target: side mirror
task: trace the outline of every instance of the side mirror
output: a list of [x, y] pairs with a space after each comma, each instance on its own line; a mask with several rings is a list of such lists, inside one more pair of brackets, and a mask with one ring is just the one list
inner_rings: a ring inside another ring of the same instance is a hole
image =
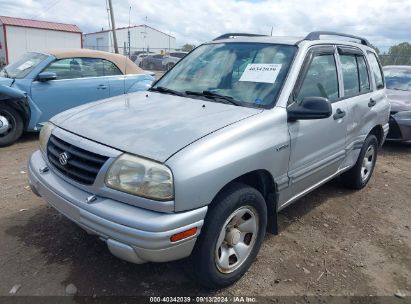
[[39, 74], [38, 74], [37, 78], [38, 80], [43, 82], [47, 81], [54, 80], [57, 78], [57, 74], [53, 72], [43, 72]]
[[324, 119], [330, 117], [332, 113], [332, 109], [330, 101], [326, 98], [322, 97], [306, 97], [299, 103], [295, 102], [288, 107], [287, 110], [288, 115], [288, 119], [293, 121], [297, 120]]

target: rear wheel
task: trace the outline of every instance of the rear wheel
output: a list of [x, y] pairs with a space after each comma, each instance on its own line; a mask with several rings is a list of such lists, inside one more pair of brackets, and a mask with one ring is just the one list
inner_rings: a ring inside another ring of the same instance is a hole
[[190, 272], [200, 284], [213, 289], [225, 287], [237, 281], [248, 269], [254, 260], [261, 246], [266, 231], [267, 215], [267, 211], [265, 201], [261, 194], [255, 188], [240, 184], [234, 184], [230, 186], [219, 195], [210, 207], [203, 227], [195, 248], [190, 258], [191, 264]]
[[154, 70], [155, 69], [155, 65], [153, 63], [149, 63], [148, 65], [148, 69], [150, 70]]
[[377, 157], [378, 146], [378, 142], [377, 138], [373, 135], [369, 135], [364, 142], [364, 143], [355, 166], [341, 176], [343, 183], [348, 187], [354, 189], [361, 189], [366, 186], [369, 181], [374, 170], [375, 165]]
[[13, 108], [6, 105], [0, 105], [0, 147], [9, 145], [13, 143], [22, 135], [24, 126], [23, 120], [20, 114]]
[[169, 63], [166, 65], [166, 69], [169, 70], [175, 65], [173, 63]]

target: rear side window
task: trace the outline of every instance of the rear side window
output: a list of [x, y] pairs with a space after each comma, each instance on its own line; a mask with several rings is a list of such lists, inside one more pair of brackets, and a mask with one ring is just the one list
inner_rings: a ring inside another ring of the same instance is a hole
[[122, 75], [122, 73], [119, 69], [115, 64], [111, 62], [106, 60], [102, 60], [103, 62], [104, 70], [104, 74], [105, 76]]
[[365, 59], [363, 56], [357, 56], [358, 70], [359, 77], [360, 83], [360, 92], [365, 92], [370, 91], [370, 85], [369, 76]]
[[343, 77], [344, 91], [344, 97], [351, 97], [359, 94], [359, 78], [357, 66], [356, 55], [340, 55], [340, 59]]
[[344, 97], [351, 97], [362, 93], [369, 92], [370, 88], [369, 78], [364, 56], [353, 54], [341, 54], [340, 57], [341, 67], [343, 76], [344, 90]]
[[333, 54], [317, 54], [319, 55], [314, 55], [301, 86], [301, 87], [297, 96], [297, 101], [301, 101], [305, 97], [323, 97], [327, 98], [331, 101], [335, 101], [339, 98], [338, 87], [337, 69], [336, 66], [335, 58]]
[[384, 88], [384, 80], [381, 68], [376, 56], [374, 53], [369, 52], [368, 55], [369, 60], [370, 64], [375, 80], [376, 87], [377, 89], [381, 89]]

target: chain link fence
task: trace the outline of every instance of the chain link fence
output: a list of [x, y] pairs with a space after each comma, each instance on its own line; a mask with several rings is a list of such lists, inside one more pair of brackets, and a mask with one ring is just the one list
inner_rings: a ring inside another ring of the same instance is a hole
[[[129, 47], [126, 45], [119, 45], [118, 48], [119, 53], [128, 57], [133, 61], [135, 61], [136, 57], [140, 54], [162, 54], [164, 55], [177, 50], [179, 49], [163, 48], [150, 48], [152, 47], [145, 48]], [[89, 49], [114, 52], [113, 48], [112, 46], [104, 45], [85, 45], [82, 47]]]

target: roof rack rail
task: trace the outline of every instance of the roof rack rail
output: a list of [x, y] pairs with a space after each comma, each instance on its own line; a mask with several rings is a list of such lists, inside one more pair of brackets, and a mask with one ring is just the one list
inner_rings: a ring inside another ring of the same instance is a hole
[[213, 39], [213, 41], [218, 40], [229, 38], [240, 37], [256, 37], [267, 36], [265, 35], [260, 34], [244, 33], [227, 33], [222, 35], [217, 37], [218, 38]]
[[316, 40], [320, 40], [320, 36], [324, 35], [331, 36], [338, 36], [352, 38], [360, 41], [361, 44], [371, 47], [371, 45], [367, 39], [361, 37], [348, 34], [341, 33], [329, 31], [315, 31], [310, 33], [303, 39], [305, 40], [309, 40], [311, 41]]

